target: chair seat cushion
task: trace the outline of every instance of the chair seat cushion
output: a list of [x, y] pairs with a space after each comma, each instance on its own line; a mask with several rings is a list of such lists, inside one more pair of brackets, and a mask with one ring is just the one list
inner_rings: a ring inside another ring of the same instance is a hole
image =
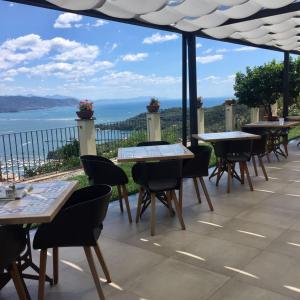
[[229, 154], [228, 154], [226, 158], [228, 160], [226, 161], [233, 162], [244, 162], [249, 160], [251, 156], [250, 157], [250, 153], [244, 153], [242, 154], [237, 155]]
[[148, 186], [143, 187], [145, 188], [145, 189], [150, 191], [151, 192], [155, 192], [172, 190], [180, 188], [179, 187], [179, 183], [177, 179], [165, 179], [163, 180], [151, 180], [148, 182]]

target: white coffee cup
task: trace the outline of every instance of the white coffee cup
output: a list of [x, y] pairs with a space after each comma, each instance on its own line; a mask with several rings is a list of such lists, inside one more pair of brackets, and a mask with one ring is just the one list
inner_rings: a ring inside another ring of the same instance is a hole
[[279, 125], [284, 125], [284, 118], [279, 118]]

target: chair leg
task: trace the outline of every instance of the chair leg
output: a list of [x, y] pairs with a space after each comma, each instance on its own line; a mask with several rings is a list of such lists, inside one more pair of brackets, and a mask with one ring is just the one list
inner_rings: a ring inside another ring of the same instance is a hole
[[197, 179], [195, 176], [193, 179], [195, 191], [196, 191], [197, 198], [199, 203], [201, 203], [201, 200], [200, 193], [197, 181]]
[[123, 213], [124, 209], [123, 208], [122, 198], [123, 198], [121, 190], [121, 188], [118, 184], [117, 187], [119, 199], [119, 203], [121, 212]]
[[284, 137], [284, 139], [283, 144], [286, 155], [287, 157], [289, 153], [288, 152], [288, 141], [287, 137]]
[[53, 283], [55, 286], [58, 282], [59, 278], [59, 252], [58, 247], [54, 247], [56, 248], [53, 248]]
[[250, 189], [252, 191], [254, 190], [253, 187], [251, 178], [249, 172], [247, 164], [247, 162], [244, 162], [243, 165], [244, 165], [244, 169], [246, 173], [247, 178]]
[[239, 163], [241, 178], [241, 184], [244, 184], [244, 170], [243, 165], [240, 161]]
[[268, 176], [263, 162], [262, 158], [258, 156], [259, 163], [261, 167], [266, 181], [268, 181]]
[[84, 249], [87, 260], [93, 277], [94, 281], [100, 300], [105, 300], [105, 295], [104, 297], [103, 291], [101, 287], [99, 278], [97, 272], [91, 250], [91, 248], [86, 246], [85, 245]]
[[218, 169], [217, 173], [216, 186], [218, 186], [221, 176], [221, 171], [222, 163], [223, 163], [221, 159], [219, 159], [218, 164]]
[[203, 178], [204, 177], [200, 177], [199, 179], [203, 190], [207, 200], [207, 202], [211, 211], [215, 211], [214, 210], [209, 194], [207, 190], [205, 182]]
[[253, 154], [252, 158], [252, 162], [254, 169], [255, 176], [258, 176], [257, 166], [255, 157]]
[[125, 203], [128, 216], [128, 219], [130, 223], [132, 223], [132, 219], [130, 206], [129, 204], [128, 193], [127, 189], [125, 185], [122, 185], [124, 199]]
[[151, 235], [154, 236], [155, 234], [156, 215], [156, 197], [155, 193], [151, 193]]
[[47, 253], [47, 249], [42, 249], [40, 252], [40, 264], [39, 279], [38, 296], [38, 300], [44, 300], [45, 296], [44, 297], [45, 291], [45, 283], [46, 271]]
[[231, 179], [232, 179], [231, 175], [232, 169], [231, 163], [228, 162], [227, 165], [227, 170], [228, 174], [227, 179], [227, 193], [230, 193]]
[[169, 191], [167, 191], [166, 194], [168, 205], [170, 216], [173, 217], [174, 215], [172, 205], [171, 196], [171, 192]]
[[140, 218], [141, 208], [142, 205], [143, 191], [141, 187], [139, 192], [138, 199], [137, 209], [136, 216], [136, 223], [138, 223]]
[[26, 300], [27, 298], [25, 290], [22, 282], [18, 268], [15, 262], [13, 262], [10, 267], [9, 270], [10, 275], [14, 283], [18, 296], [20, 300]]
[[180, 182], [179, 193], [179, 206], [182, 213], [183, 207], [183, 181], [181, 178]]
[[106, 278], [107, 282], [110, 283], [112, 282], [110, 274], [105, 261], [99, 246], [97, 242], [96, 246], [94, 246], [94, 249], [100, 263]]
[[179, 221], [181, 225], [182, 230], [185, 230], [185, 225], [180, 208], [177, 198], [176, 194], [174, 190], [171, 191], [172, 198], [174, 202], [176, 211]]

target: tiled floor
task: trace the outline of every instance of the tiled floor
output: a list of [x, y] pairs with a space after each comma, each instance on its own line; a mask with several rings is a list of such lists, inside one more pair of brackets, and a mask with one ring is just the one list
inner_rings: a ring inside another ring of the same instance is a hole
[[[296, 147], [296, 143], [290, 143], [290, 155], [288, 159], [277, 162], [274, 158], [270, 164], [266, 163], [270, 179], [267, 183], [262, 176], [253, 177], [255, 191], [250, 193], [247, 183], [243, 186], [238, 183], [234, 183], [231, 194], [226, 194], [226, 178], [222, 179], [220, 187], [216, 188], [213, 182], [206, 181], [216, 212], [210, 212], [204, 197], [202, 204], [197, 204], [192, 182], [186, 181], [184, 185], [184, 215], [186, 230], [182, 232], [176, 218], [171, 218], [168, 211], [160, 205], [157, 210], [157, 234], [152, 238], [149, 233], [149, 211], [139, 224], [128, 224], [126, 214], [121, 215], [117, 203], [111, 205], [99, 242], [111, 273], [113, 284], [101, 283], [107, 299], [132, 300], [162, 300], [166, 299], [179, 300], [209, 299], [214, 300], [277, 300], [300, 299], [300, 149]], [[98, 299], [82, 249], [61, 249], [60, 256], [60, 283], [54, 287], [46, 286], [46, 299]], [[16, 299], [14, 287], [10, 284], [0, 292], [0, 299]], [[26, 281], [33, 299], [37, 298], [37, 282]], [[131, 200], [132, 211], [134, 216], [137, 200], [135, 195]], [[51, 256], [48, 260], [48, 273], [52, 273]], [[104, 277], [99, 267], [100, 278]], [[38, 262], [38, 253], [34, 255]]]

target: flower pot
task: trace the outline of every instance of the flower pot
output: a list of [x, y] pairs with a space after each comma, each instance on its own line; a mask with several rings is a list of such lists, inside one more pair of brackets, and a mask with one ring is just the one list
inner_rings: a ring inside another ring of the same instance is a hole
[[160, 106], [158, 105], [148, 105], [147, 108], [148, 112], [151, 113], [155, 113], [159, 111]]
[[81, 119], [91, 119], [93, 115], [94, 111], [88, 110], [80, 110], [82, 111], [78, 111], [76, 112], [77, 116]]

